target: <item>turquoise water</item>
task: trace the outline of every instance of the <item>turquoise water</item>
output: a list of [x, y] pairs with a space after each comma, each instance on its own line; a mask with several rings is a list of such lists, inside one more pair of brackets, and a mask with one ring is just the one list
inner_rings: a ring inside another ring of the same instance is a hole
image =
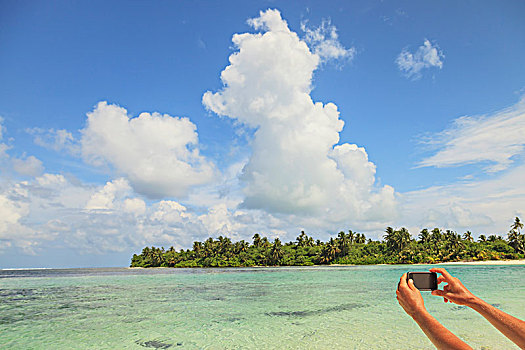
[[[402, 272], [427, 270], [428, 266], [398, 266], [360, 266], [292, 268], [202, 269], [93, 269], [0, 271], [0, 348], [21, 349], [405, 349], [433, 349], [431, 344], [410, 317], [406, 315], [397, 303], [395, 289]], [[521, 319], [525, 319], [525, 265], [505, 266], [447, 266], [448, 270], [463, 281], [473, 292], [499, 308]], [[473, 310], [444, 302], [424, 291], [425, 303], [430, 312], [453, 332], [477, 349], [511, 349], [516, 347]]]

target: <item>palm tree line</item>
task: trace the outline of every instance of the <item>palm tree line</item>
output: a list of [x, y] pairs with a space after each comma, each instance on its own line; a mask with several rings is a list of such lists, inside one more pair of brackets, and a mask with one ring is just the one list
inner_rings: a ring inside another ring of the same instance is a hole
[[395, 229], [387, 226], [382, 240], [378, 241], [367, 239], [365, 235], [350, 230], [346, 233], [342, 231], [327, 241], [316, 240], [302, 231], [295, 240], [283, 244], [279, 238], [275, 238], [273, 242], [257, 233], [252, 238], [251, 244], [244, 240], [233, 242], [227, 237], [220, 236], [216, 239], [209, 238], [203, 242], [194, 241], [192, 249], [178, 251], [172, 247], [168, 249], [153, 247], [145, 247], [140, 254], [134, 254], [131, 261], [131, 267], [237, 267], [260, 266], [304, 266], [326, 264], [383, 264], [428, 263], [509, 259], [522, 259], [525, 255], [525, 235], [521, 233], [523, 225], [517, 216], [506, 238], [498, 235], [487, 236], [481, 234], [476, 242], [469, 230], [461, 235], [452, 230], [432, 229], [422, 229], [416, 240], [406, 228]]

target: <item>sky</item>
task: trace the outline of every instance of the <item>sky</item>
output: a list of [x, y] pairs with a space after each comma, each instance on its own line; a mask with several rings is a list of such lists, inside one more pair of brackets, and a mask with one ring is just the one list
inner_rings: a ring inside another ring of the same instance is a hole
[[415, 238], [422, 228], [444, 228], [462, 233], [469, 229], [473, 236], [499, 234], [505, 237], [516, 215], [525, 220], [525, 9], [524, 1], [190, 1], [50, 1], [0, 0], [0, 268], [128, 266], [132, 255], [151, 245], [187, 249], [195, 242], [222, 235], [235, 240], [250, 240], [254, 233], [291, 242], [302, 231], [323, 241], [343, 230], [360, 231], [375, 240], [381, 239], [387, 226], [408, 228]]

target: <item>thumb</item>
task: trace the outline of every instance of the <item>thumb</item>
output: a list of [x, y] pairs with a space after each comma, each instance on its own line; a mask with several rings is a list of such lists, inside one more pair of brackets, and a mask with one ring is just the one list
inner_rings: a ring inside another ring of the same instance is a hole
[[414, 284], [413, 279], [409, 279], [408, 282], [409, 288], [413, 290], [417, 290], [417, 288]]

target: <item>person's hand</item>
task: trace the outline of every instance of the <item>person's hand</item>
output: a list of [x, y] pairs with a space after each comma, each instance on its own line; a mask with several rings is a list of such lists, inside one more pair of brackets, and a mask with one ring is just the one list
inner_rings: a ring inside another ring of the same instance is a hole
[[419, 290], [415, 286], [412, 279], [407, 282], [407, 273], [404, 273], [401, 277], [396, 291], [397, 299], [399, 303], [406, 313], [413, 317], [421, 313], [426, 312], [423, 299]]
[[455, 303], [459, 305], [468, 305], [472, 303], [476, 298], [461, 282], [458, 278], [453, 277], [443, 268], [433, 268], [428, 271], [433, 272], [439, 273], [442, 275], [438, 277], [438, 285], [443, 282], [449, 283], [443, 287], [443, 290], [435, 290], [430, 293], [433, 295], [440, 296], [444, 298], [444, 302], [451, 302]]

